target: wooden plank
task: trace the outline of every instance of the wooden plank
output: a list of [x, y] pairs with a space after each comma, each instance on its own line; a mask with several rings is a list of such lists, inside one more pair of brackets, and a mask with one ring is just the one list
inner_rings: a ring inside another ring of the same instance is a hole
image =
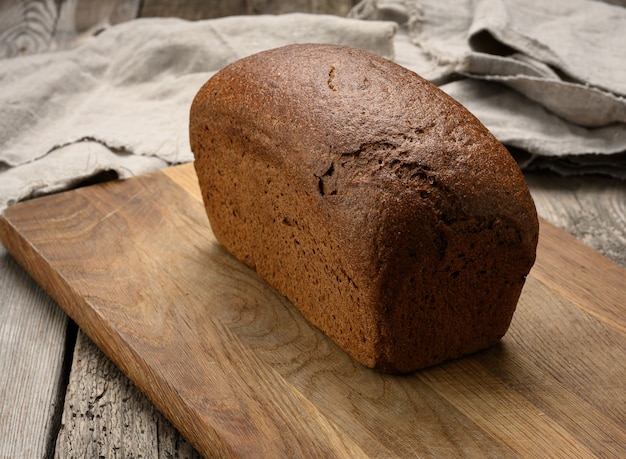
[[0, 457], [46, 457], [53, 446], [58, 422], [61, 412], [65, 387], [65, 370], [66, 336], [68, 332], [68, 320], [66, 315], [7, 253], [4, 248], [0, 248]]
[[5, 58], [27, 54], [31, 54], [48, 50], [54, 42], [55, 25], [59, 12], [58, 6], [53, 0], [43, 1], [14, 2], [4, 1], [0, 3], [0, 58]]
[[[234, 455], [271, 454], [275, 449], [289, 455], [305, 455], [312, 451], [323, 456], [359, 451], [359, 447], [317, 414], [315, 407], [292, 391], [269, 369], [264, 371], [252, 355], [244, 355], [238, 342], [229, 331], [209, 320], [198, 322], [197, 314], [206, 315], [208, 311], [194, 310], [193, 306], [209, 305], [219, 300], [211, 288], [199, 290], [191, 278], [205, 271], [201, 266], [210, 261], [196, 255], [207, 251], [220, 259], [228, 255], [219, 250], [215, 253], [208, 225], [197, 225], [197, 218], [206, 219], [200, 206], [187, 206], [183, 190], [160, 182], [159, 174], [44, 198], [48, 216], [38, 211], [32, 227], [25, 231], [43, 243], [53, 241], [44, 233], [51, 220], [70, 247], [53, 243], [53, 253], [40, 257], [40, 248], [21, 237], [3, 241], [16, 254], [22, 252], [26, 268], [68, 312], [71, 316], [126, 374], [133, 374], [135, 383], [153, 400], [170, 419], [185, 419], [186, 426], [183, 431], [205, 455], [227, 451]], [[159, 253], [172, 241], [180, 238], [187, 239], [187, 253], [165, 265], [151, 259], [151, 253]], [[154, 212], [152, 205], [172, 198], [181, 207], [168, 209], [162, 214]], [[150, 237], [130, 220], [137, 218], [148, 227], [162, 230]], [[94, 286], [85, 298], [80, 292], [84, 281]], [[132, 245], [141, 241], [148, 246], [130, 255]], [[104, 251], [92, 242], [108, 240], [112, 245]], [[9, 219], [2, 219], [2, 235], [10, 233]], [[181, 348], [177, 340], [180, 333], [188, 337], [187, 345]], [[316, 433], [315, 437], [300, 437], [300, 428]], [[114, 228], [121, 229], [110, 239], [103, 235]], [[273, 400], [268, 405], [262, 395], [273, 392]], [[65, 208], [73, 217], [67, 219], [57, 212]], [[136, 269], [141, 266], [148, 268], [138, 280]], [[180, 277], [190, 267], [194, 267], [195, 275]], [[69, 255], [75, 250], [81, 253], [79, 261]], [[294, 417], [301, 417], [296, 427], [290, 423]], [[258, 443], [259, 438], [272, 439], [267, 443]], [[114, 289], [106, 279], [115, 279]], [[59, 270], [51, 267], [58, 264], [65, 266]]]
[[136, 18], [139, 12], [140, 0], [110, 0], [106, 1], [92, 0], [27, 0], [18, 2], [10, 1], [0, 1], [0, 58], [4, 58], [64, 49], [75, 46], [84, 36], [88, 36], [110, 25]]
[[[589, 249], [586, 245], [569, 235], [544, 222], [543, 235], [541, 242], [541, 248], [545, 263], [537, 264], [533, 274], [537, 278], [549, 285], [561, 296], [568, 299], [600, 320], [604, 321], [626, 334], [626, 315], [624, 311], [626, 300], [624, 293], [626, 289], [626, 277], [622, 269], [614, 262]], [[549, 268], [561, 265], [575, 266], [577, 269], [558, 271]], [[597, 287], [602, 284], [602, 289]]]
[[[600, 176], [578, 177], [562, 177], [546, 173], [527, 173], [526, 177], [539, 214], [553, 225], [543, 225], [541, 242], [543, 256], [547, 261], [534, 267], [534, 275], [558, 290], [560, 295], [578, 302], [578, 307], [584, 308], [601, 320], [609, 321], [616, 327], [626, 333], [626, 317], [624, 313], [626, 276], [613, 265], [617, 263], [626, 268], [626, 182]], [[555, 265], [572, 265], [578, 268], [573, 271], [561, 271], [546, 269]], [[590, 247], [600, 251], [603, 255], [587, 249]], [[605, 289], [599, 289], [597, 285], [605, 285]], [[556, 230], [557, 226], [567, 232]]]
[[[538, 375], [545, 376], [545, 380], [540, 382], [542, 387], [554, 386], [551, 403], [567, 399], [569, 391], [576, 400], [564, 405], [561, 422], [580, 422], [595, 437], [602, 438], [601, 431], [610, 432], [609, 424], [613, 423], [622, 432], [619, 443], [625, 445], [626, 410], [623, 402], [626, 392], [626, 384], [623, 375], [626, 359], [626, 336], [609, 322], [600, 320], [573, 302], [559, 295], [557, 290], [533, 277], [524, 299], [529, 303], [522, 303], [514, 319], [514, 326], [504, 342], [511, 349], [519, 349], [515, 364], [529, 368], [518, 374], [526, 376], [517, 383], [528, 385], [533, 383]], [[551, 298], [550, 307], [539, 308], [525, 307], [525, 304], [540, 304]]]
[[[592, 301], [604, 302], [606, 296], [580, 298], [574, 284], [580, 283], [580, 263], [603, 264], [591, 250], [582, 246], [573, 257], [553, 257], [562, 238], [544, 237], [548, 223], [543, 222], [538, 260], [524, 291], [512, 327], [501, 345], [470, 357], [404, 377], [383, 376], [359, 366], [321, 334], [306, 323], [295, 309], [214, 241], [201, 204], [191, 164], [152, 175], [79, 190], [24, 203], [7, 210], [0, 226], [4, 243], [114, 361], [203, 454], [243, 456], [262, 453], [349, 456], [431, 455], [476, 456], [532, 456], [540, 450], [556, 456], [618, 456], [626, 454], [624, 395], [626, 339], [612, 305], [588, 306]], [[622, 268], [610, 262], [595, 281], [597, 292], [607, 288], [609, 279], [625, 274]], [[618, 284], [612, 298], [625, 298], [626, 290]], [[560, 271], [559, 280], [534, 275]]]
[[77, 339], [60, 430], [56, 442], [55, 457], [62, 459], [71, 457], [84, 458], [107, 457], [185, 458], [196, 459], [201, 457], [186, 440], [137, 388], [102, 352], [84, 333], [80, 332]]
[[321, 14], [331, 14], [345, 16], [356, 3], [354, 0], [294, 0], [287, 2], [283, 0], [235, 0], [226, 2], [219, 0], [178, 0], [174, 1], [160, 0], [143, 0], [139, 17], [174, 16], [192, 20], [214, 18], [226, 16], [250, 14], [281, 14], [297, 12]]
[[66, 0], [61, 2], [61, 6], [64, 16], [69, 18], [65, 21], [72, 24], [77, 33], [89, 32], [93, 33], [109, 26], [135, 19], [138, 15], [141, 3], [141, 0], [76, 0], [70, 1]]
[[167, 1], [169, 0], [144, 0], [138, 13], [138, 17], [168, 17], [172, 16], [192, 20], [216, 18], [225, 16], [245, 14], [247, 10], [246, 6], [247, 0], [233, 0], [226, 2], [218, 0], [199, 1], [181, 0]]
[[[111, 457], [117, 455], [123, 457], [141, 457], [195, 459], [202, 457], [170, 422], [81, 330], [78, 335], [59, 434], [56, 443], [55, 457], [62, 459], [68, 457]], [[173, 180], [186, 190], [188, 194], [200, 200], [199, 188], [192, 168], [172, 168], [186, 174], [173, 175]], [[165, 169], [165, 173], [173, 169]]]
[[526, 172], [525, 176], [535, 202], [539, 215], [554, 225], [570, 234], [580, 241], [626, 268], [626, 181], [598, 175], [565, 177], [546, 172]]

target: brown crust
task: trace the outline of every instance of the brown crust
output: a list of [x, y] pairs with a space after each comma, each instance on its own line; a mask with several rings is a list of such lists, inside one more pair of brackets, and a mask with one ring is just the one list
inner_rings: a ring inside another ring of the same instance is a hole
[[221, 70], [200, 90], [191, 107], [190, 138], [201, 188], [213, 232], [228, 249], [299, 307], [304, 316], [363, 364], [388, 372], [408, 372], [483, 349], [497, 342], [508, 328], [526, 276], [534, 262], [539, 227], [535, 208], [522, 174], [508, 152], [473, 115], [440, 90], [412, 72], [378, 56], [359, 50], [333, 45], [292, 45], [245, 58]]

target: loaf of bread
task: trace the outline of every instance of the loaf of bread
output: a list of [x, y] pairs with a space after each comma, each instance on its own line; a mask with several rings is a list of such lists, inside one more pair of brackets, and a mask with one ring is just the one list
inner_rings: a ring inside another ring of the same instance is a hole
[[371, 53], [341, 46], [311, 44], [286, 46], [241, 59], [218, 72], [197, 93], [190, 110], [190, 138], [203, 199], [214, 235], [230, 252], [291, 301], [305, 317], [361, 364], [385, 372], [409, 372], [484, 349], [499, 341], [507, 331], [526, 278], [534, 262], [538, 237], [538, 222], [535, 207], [521, 171], [504, 146], [464, 107], [415, 73]]

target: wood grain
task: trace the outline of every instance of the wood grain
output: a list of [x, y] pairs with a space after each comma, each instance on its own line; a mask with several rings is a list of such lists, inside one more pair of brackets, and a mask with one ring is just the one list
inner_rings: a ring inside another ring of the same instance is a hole
[[535, 201], [539, 215], [557, 227], [564, 230], [590, 247], [626, 268], [626, 182], [598, 175], [565, 177], [545, 172], [526, 172], [525, 177]]
[[96, 457], [172, 457], [196, 459], [201, 457], [158, 410], [145, 397], [137, 388], [95, 345], [82, 331], [77, 339], [60, 430], [56, 440], [55, 457], [61, 459], [73, 457], [89, 458]]
[[62, 395], [65, 391], [66, 355], [66, 342], [69, 324], [65, 314], [9, 255], [4, 248], [0, 248], [0, 457], [46, 457], [53, 448], [62, 408]]
[[16, 2], [5, 0], [0, 3], [0, 58], [12, 57], [18, 55], [38, 53], [50, 49], [52, 45], [60, 12], [59, 7], [53, 0], [44, 1]]
[[0, 58], [5, 58], [65, 49], [75, 46], [88, 37], [111, 25], [137, 18], [140, 4], [140, 0], [113, 0], [107, 1], [83, 0], [29, 0], [17, 2], [9, 0], [0, 0]]
[[17, 2], [12, 0], [0, 0], [0, 59], [5, 58], [65, 49], [73, 47], [109, 26], [141, 17], [176, 17], [192, 20], [208, 19], [235, 15], [258, 14], [279, 14], [297, 12], [340, 15], [345, 17], [355, 3], [355, 0], [297, 0], [286, 2], [282, 0], [212, 0], [208, 1], [192, 0], [106, 0], [25, 0]]
[[[191, 164], [150, 175], [44, 198], [10, 208], [0, 223], [2, 238], [14, 255], [189, 440], [205, 456], [405, 457], [414, 455], [503, 457], [548, 455], [554, 457], [617, 457], [626, 454], [625, 384], [626, 376], [626, 337], [619, 321], [626, 292], [625, 283], [610, 283], [625, 276], [623, 269], [582, 245], [557, 258], [563, 233], [543, 221], [538, 259], [523, 294], [511, 329], [499, 347], [406, 377], [384, 376], [359, 366], [317, 330], [309, 326], [289, 303], [216, 244], [202, 208]], [[592, 279], [597, 297], [587, 297], [581, 267], [601, 265], [602, 275]]]
[[219, 0], [198, 1], [194, 0], [178, 0], [174, 1], [160, 0], [144, 0], [139, 13], [140, 17], [175, 16], [193, 20], [245, 14], [280, 14], [296, 12], [323, 14], [332, 14], [345, 16], [357, 2], [353, 0], [294, 0], [287, 2], [283, 0], [234, 0], [226, 2]]

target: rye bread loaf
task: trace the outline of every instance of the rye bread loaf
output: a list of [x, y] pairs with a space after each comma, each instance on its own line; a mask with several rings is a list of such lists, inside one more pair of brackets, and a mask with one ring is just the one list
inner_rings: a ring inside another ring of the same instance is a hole
[[371, 53], [341, 46], [308, 44], [283, 47], [241, 59], [215, 74], [196, 95], [190, 111], [190, 139], [203, 198], [214, 235], [225, 247], [292, 302], [306, 318], [362, 364], [386, 372], [408, 372], [481, 350], [499, 341], [507, 331], [528, 272], [534, 263], [538, 232], [537, 213], [521, 171], [504, 146], [465, 108], [415, 73]]

